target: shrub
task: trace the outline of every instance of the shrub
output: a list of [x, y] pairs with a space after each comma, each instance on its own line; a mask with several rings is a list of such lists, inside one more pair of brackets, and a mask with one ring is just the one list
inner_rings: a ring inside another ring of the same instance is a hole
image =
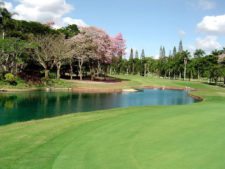
[[52, 79], [56, 79], [57, 76], [56, 73], [52, 72], [49, 73], [49, 78]]
[[43, 78], [41, 79], [42, 83], [46, 86], [50, 86], [53, 85], [53, 79], [47, 78], [48, 79], [44, 78]]
[[17, 84], [15, 76], [11, 73], [9, 73], [5, 74], [4, 78], [5, 76], [5, 81], [9, 83], [11, 85], [17, 85]]

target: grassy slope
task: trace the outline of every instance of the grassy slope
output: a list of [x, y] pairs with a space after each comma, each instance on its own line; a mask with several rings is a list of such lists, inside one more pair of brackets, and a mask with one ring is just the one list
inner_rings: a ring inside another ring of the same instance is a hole
[[0, 169], [87, 169], [174, 169], [224, 169], [225, 147], [225, 90], [221, 88], [206, 85], [198, 83], [193, 83], [155, 79], [149, 79], [132, 76], [128, 77], [131, 81], [124, 82], [122, 88], [151, 85], [170, 86], [187, 86], [199, 89], [195, 94], [203, 96], [205, 98], [204, 102], [190, 105], [176, 106], [137, 107], [133, 108], [108, 110], [91, 113], [77, 114], [42, 120], [16, 124], [0, 127]]

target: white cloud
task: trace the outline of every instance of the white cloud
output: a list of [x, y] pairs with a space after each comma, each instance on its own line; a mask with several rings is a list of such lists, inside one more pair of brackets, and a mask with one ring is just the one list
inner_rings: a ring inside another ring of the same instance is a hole
[[7, 2], [0, 0], [0, 7], [6, 8], [8, 11], [12, 11], [13, 10], [13, 6], [11, 2]]
[[211, 52], [213, 50], [218, 49], [222, 47], [220, 43], [218, 41], [218, 37], [216, 36], [207, 36], [204, 38], [197, 38], [196, 41], [195, 45], [196, 49], [202, 49], [206, 51], [207, 52]]
[[217, 16], [208, 16], [204, 17], [202, 21], [197, 25], [198, 30], [206, 33], [221, 34], [225, 34], [225, 15], [221, 15]]
[[68, 4], [67, 4], [65, 0], [47, 0], [49, 1], [43, 0], [22, 0], [18, 1], [21, 2], [15, 7], [14, 11], [19, 14], [14, 18], [18, 19], [22, 19], [32, 21], [48, 22], [51, 21], [57, 21], [67, 13], [71, 11], [72, 10], [72, 6]]
[[74, 19], [70, 17], [67, 17], [63, 18], [63, 23], [69, 25], [74, 24], [78, 25], [82, 27], [87, 27], [88, 25], [81, 19]]
[[87, 26], [87, 25], [83, 20], [79, 19], [75, 19], [65, 16], [74, 9], [73, 6], [66, 2], [66, 0], [20, 0], [18, 1], [18, 5], [13, 8], [12, 4], [7, 3], [9, 7], [14, 9], [12, 10], [18, 14], [19, 15], [15, 15], [14, 18], [20, 20], [37, 21], [43, 23], [47, 23], [51, 22], [55, 23], [54, 27], [57, 28], [68, 25], [69, 24], [76, 24], [79, 26]]
[[4, 6], [8, 11], [12, 11], [13, 10], [13, 6], [12, 3], [8, 2], [4, 2]]
[[216, 7], [216, 3], [210, 0], [198, 0], [198, 5], [201, 9], [205, 10], [209, 10], [215, 8]]

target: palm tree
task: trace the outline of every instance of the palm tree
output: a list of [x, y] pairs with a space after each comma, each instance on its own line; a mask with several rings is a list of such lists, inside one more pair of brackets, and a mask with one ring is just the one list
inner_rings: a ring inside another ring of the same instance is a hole
[[223, 53], [221, 50], [217, 50], [217, 49], [213, 51], [212, 50], [212, 55], [217, 56], [218, 56]]
[[197, 58], [204, 57], [205, 53], [205, 51], [201, 49], [196, 49], [194, 53], [194, 57]]
[[182, 57], [184, 64], [184, 74], [183, 77], [184, 75], [184, 80], [186, 80], [187, 69], [187, 65], [190, 57], [190, 52], [189, 51], [186, 51], [182, 52]]

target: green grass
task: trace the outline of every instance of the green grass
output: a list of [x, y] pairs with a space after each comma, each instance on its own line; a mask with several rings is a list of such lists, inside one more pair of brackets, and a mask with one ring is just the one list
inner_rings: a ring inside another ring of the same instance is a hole
[[44, 84], [31, 84], [33, 83], [28, 84], [28, 83], [21, 79], [17, 79], [17, 85], [10, 85], [9, 83], [2, 80], [0, 80], [0, 90], [15, 90], [15, 91], [31, 89], [42, 89], [47, 87], [64, 88], [69, 88], [74, 86], [75, 85], [74, 83], [67, 80], [58, 80], [54, 79], [48, 80], [50, 81], [46, 84], [42, 83]]
[[121, 88], [158, 85], [161, 86], [174, 86], [179, 87], [188, 86], [199, 90], [193, 94], [204, 97], [204, 101], [200, 103], [196, 103], [191, 105], [171, 106], [135, 107], [100, 111], [89, 113], [82, 113], [64, 116], [48, 119], [14, 124], [0, 127], [0, 169], [225, 169], [225, 126], [225, 89], [195, 82], [169, 81], [169, 80], [146, 78], [135, 76], [120, 76], [120, 78], [126, 78], [130, 80], [122, 83]]

